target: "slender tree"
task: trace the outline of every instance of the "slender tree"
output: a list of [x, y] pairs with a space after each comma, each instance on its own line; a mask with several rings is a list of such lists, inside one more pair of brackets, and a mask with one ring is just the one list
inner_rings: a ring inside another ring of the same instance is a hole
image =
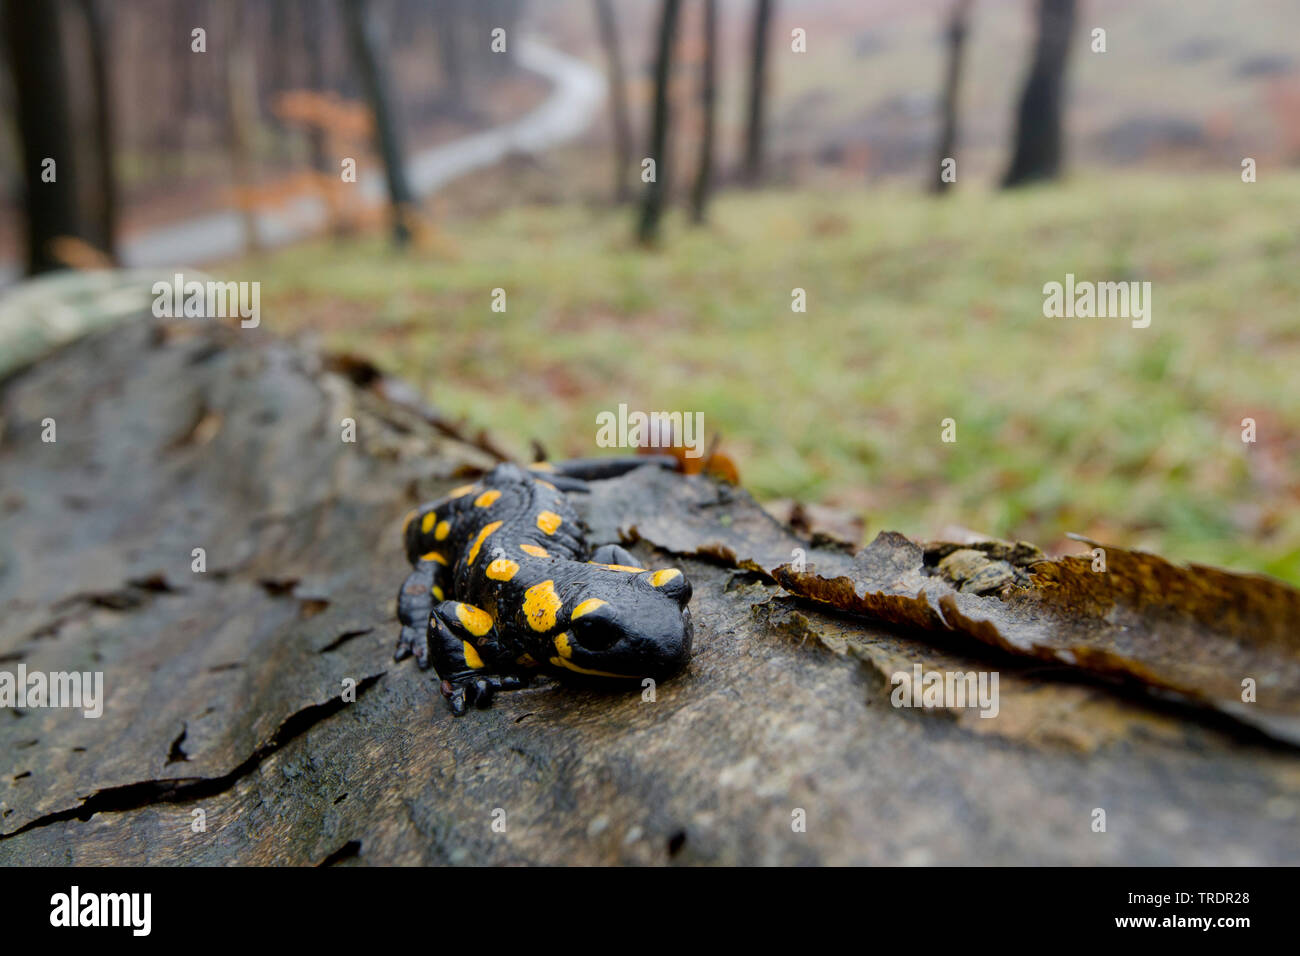
[[381, 57], [382, 44], [378, 24], [366, 0], [343, 0], [346, 30], [363, 87], [373, 113], [377, 142], [384, 164], [392, 209], [394, 238], [398, 245], [405, 245], [411, 236], [407, 219], [414, 207], [414, 198], [407, 179], [398, 118], [387, 73], [387, 65]]
[[[306, 70], [305, 87], [321, 95], [328, 89], [328, 82], [325, 64], [325, 18], [331, 7], [316, 0], [300, 0], [300, 12], [302, 20]], [[328, 147], [326, 130], [320, 124], [312, 124], [309, 131], [309, 149], [313, 168], [320, 173], [334, 173]]]
[[947, 46], [947, 65], [942, 100], [941, 126], [935, 165], [930, 181], [931, 192], [943, 195], [952, 184], [943, 177], [943, 163], [950, 158], [954, 159], [958, 136], [958, 105], [964, 48], [969, 26], [969, 18], [972, 0], [954, 0], [945, 34]]
[[266, 14], [267, 24], [263, 41], [259, 48], [259, 57], [264, 57], [267, 67], [263, 74], [258, 93], [259, 111], [275, 134], [274, 143], [278, 156], [283, 160], [292, 156], [293, 133], [281, 120], [274, 109], [277, 97], [292, 88], [292, 38], [295, 34], [294, 11], [291, 0], [269, 0], [269, 9]]
[[1013, 157], [1003, 181], [1004, 187], [1014, 187], [1036, 181], [1056, 178], [1060, 173], [1062, 161], [1062, 118], [1065, 78], [1071, 37], [1073, 33], [1076, 9], [1075, 0], [1038, 0], [1038, 23], [1033, 62], [1019, 103]]
[[613, 128], [615, 201], [620, 204], [629, 201], [632, 195], [629, 180], [629, 176], [633, 163], [632, 152], [633, 148], [631, 125], [628, 107], [625, 74], [617, 21], [611, 0], [595, 0], [600, 35], [607, 59], [607, 69], [609, 80], [611, 117]]
[[693, 222], [699, 224], [705, 221], [711, 184], [716, 104], [717, 12], [717, 0], [705, 0], [704, 13], [704, 55], [700, 90], [702, 121], [697, 168], [691, 199], [691, 217]]
[[466, 96], [465, 70], [461, 55], [461, 44], [464, 18], [460, 0], [442, 0], [434, 8], [438, 21], [436, 25], [439, 56], [445, 87], [445, 101], [453, 113], [467, 112], [469, 105]]
[[[175, 177], [182, 178], [187, 174], [187, 121], [199, 112], [200, 105], [208, 107], [210, 116], [220, 116], [228, 95], [226, 58], [213, 46], [219, 16], [215, 16], [205, 0], [171, 4], [159, 17], [168, 38], [159, 53], [171, 61], [165, 66], [170, 82], [162, 85], [168, 100], [164, 108], [150, 111], [154, 118], [154, 129], [151, 143], [157, 178]], [[211, 61], [207, 56], [193, 53], [191, 34], [194, 28], [204, 28], [215, 69], [208, 78], [202, 75]]]
[[669, 84], [672, 66], [672, 55], [681, 0], [664, 0], [658, 35], [654, 104], [650, 135], [651, 157], [655, 163], [655, 175], [653, 181], [647, 184], [638, 231], [638, 238], [642, 244], [650, 244], [658, 240], [660, 220], [668, 188], [670, 112]]
[[116, 260], [117, 183], [114, 168], [114, 111], [106, 37], [108, 26], [100, 0], [79, 0], [79, 7], [85, 23], [94, 108], [96, 185], [94, 215], [94, 230], [98, 244], [111, 260]]
[[773, 0], [756, 0], [752, 26], [750, 82], [743, 179], [748, 186], [757, 186], [762, 178], [767, 76], [767, 51], [773, 7]]
[[[249, 36], [241, 27], [241, 14], [245, 13], [244, 0], [228, 0], [224, 10], [226, 16], [224, 29], [225, 73], [227, 100], [226, 125], [233, 179], [237, 187], [247, 189], [254, 182], [253, 141], [257, 120], [257, 85], [255, 59]], [[247, 249], [258, 249], [259, 241], [255, 210], [246, 196], [240, 203]]]
[[3, 0], [3, 32], [7, 41], [8, 60], [12, 74], [24, 183], [24, 204], [26, 215], [26, 264], [29, 275], [63, 267], [50, 247], [53, 240], [66, 236], [86, 238], [78, 211], [76, 168], [70, 118], [70, 105], [64, 75], [64, 55], [57, 4], [31, 2], [27, 0]]

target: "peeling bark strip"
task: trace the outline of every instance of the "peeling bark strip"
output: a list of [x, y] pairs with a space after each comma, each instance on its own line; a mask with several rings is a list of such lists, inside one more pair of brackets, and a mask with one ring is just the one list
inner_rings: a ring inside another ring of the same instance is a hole
[[1272, 579], [1200, 566], [1178, 567], [1154, 555], [1106, 547], [1106, 571], [1094, 571], [1091, 559], [1071, 556], [1033, 564], [1029, 586], [1009, 584], [997, 595], [982, 597], [960, 592], [936, 572], [922, 547], [895, 533], [883, 533], [856, 557], [848, 573], [829, 574], [778, 568], [774, 575], [787, 590], [876, 620], [965, 636], [1012, 653], [1047, 660], [1109, 677], [1134, 679], [1157, 690], [1171, 691], [1228, 714], [1280, 740], [1300, 745], [1300, 592]]

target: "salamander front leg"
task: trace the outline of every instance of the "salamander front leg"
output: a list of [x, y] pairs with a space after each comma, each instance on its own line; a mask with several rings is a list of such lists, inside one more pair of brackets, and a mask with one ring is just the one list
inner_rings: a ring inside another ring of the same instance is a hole
[[397, 605], [401, 630], [393, 658], [399, 661], [414, 655], [419, 669], [427, 669], [431, 663], [429, 649], [427, 624], [435, 599], [440, 596], [440, 591], [435, 591], [440, 566], [433, 562], [421, 560], [407, 577], [398, 594]]
[[593, 563], [619, 566], [624, 567], [639, 567], [640, 563], [629, 551], [617, 544], [606, 544], [595, 549], [590, 559]]
[[517, 689], [527, 686], [527, 679], [517, 674], [500, 674], [493, 671], [502, 662], [493, 620], [488, 613], [471, 605], [455, 601], [444, 601], [435, 607], [429, 619], [429, 641], [443, 696], [447, 699], [453, 714], [459, 716], [465, 714], [470, 704], [483, 708], [489, 707], [497, 691]]

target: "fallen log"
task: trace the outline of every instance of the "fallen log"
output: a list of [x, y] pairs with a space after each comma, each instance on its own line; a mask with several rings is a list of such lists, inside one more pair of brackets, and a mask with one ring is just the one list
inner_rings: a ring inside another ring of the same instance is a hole
[[[856, 601], [871, 590], [863, 559], [825, 539], [809, 540], [770, 517], [739, 487], [646, 469], [600, 484], [576, 502], [596, 541], [621, 540], [648, 566], [679, 565], [694, 583], [695, 657], [685, 673], [652, 689], [605, 691], [549, 683], [499, 696], [492, 708], [453, 719], [428, 675], [393, 661], [395, 593], [407, 570], [398, 535], [405, 512], [493, 463], [496, 456], [337, 362], [252, 330], [144, 316], [74, 343], [3, 381], [0, 398], [0, 671], [103, 673], [103, 716], [90, 719], [74, 708], [6, 707], [0, 719], [0, 863], [305, 864], [482, 863], [1002, 863], [1293, 864], [1300, 811], [1300, 751], [1204, 700], [1150, 692], [1151, 683], [979, 637], [978, 629], [861, 616], [870, 608], [825, 603], [816, 581], [857, 580]], [[944, 698], [927, 707], [894, 706], [905, 674], [997, 674], [997, 716]], [[1292, 644], [1255, 660], [1261, 685], [1294, 681]], [[898, 573], [924, 573], [920, 547], [899, 554]], [[952, 599], [967, 617], [1002, 596]]]

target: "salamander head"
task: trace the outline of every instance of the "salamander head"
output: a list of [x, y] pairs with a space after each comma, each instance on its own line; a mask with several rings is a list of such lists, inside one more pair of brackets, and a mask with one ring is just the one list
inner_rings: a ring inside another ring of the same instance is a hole
[[688, 604], [692, 593], [691, 585], [679, 569], [637, 572], [601, 571], [594, 580], [574, 587], [568, 628], [556, 636], [550, 664], [567, 671], [590, 676], [638, 679], [667, 677], [680, 670], [690, 659], [693, 630]]

